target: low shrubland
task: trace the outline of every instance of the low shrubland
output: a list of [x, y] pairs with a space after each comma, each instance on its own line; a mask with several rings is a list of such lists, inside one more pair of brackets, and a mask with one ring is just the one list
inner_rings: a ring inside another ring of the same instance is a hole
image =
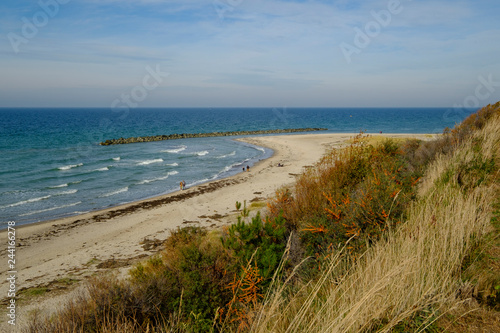
[[[279, 189], [274, 197], [269, 200], [266, 212], [250, 218], [245, 204], [236, 223], [222, 230], [208, 230], [192, 227], [174, 230], [165, 243], [165, 251], [133, 268], [128, 279], [119, 279], [112, 275], [97, 276], [89, 281], [87, 291], [52, 318], [34, 316], [29, 332], [298, 332], [408, 332], [470, 331], [477, 319], [470, 314], [481, 314], [482, 318], [499, 318], [495, 311], [500, 297], [500, 274], [490, 265], [498, 265], [500, 247], [498, 234], [500, 227], [493, 213], [500, 203], [498, 190], [500, 133], [500, 102], [480, 110], [433, 141], [384, 141], [379, 144], [370, 144], [361, 133], [348, 147], [330, 151], [313, 167], [306, 170], [291, 187]], [[242, 204], [236, 202], [236, 207], [239, 212]], [[491, 331], [500, 328], [492, 324]]]

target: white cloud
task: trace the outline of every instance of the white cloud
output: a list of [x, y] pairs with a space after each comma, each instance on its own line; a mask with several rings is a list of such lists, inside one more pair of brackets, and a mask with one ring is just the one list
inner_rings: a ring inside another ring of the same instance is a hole
[[[32, 98], [32, 102], [49, 103], [52, 90], [54, 103], [59, 103], [60, 91], [74, 95], [74, 105], [89, 103], [92, 99], [104, 104], [118, 92], [137, 83], [145, 66], [159, 64], [172, 74], [162, 93], [151, 97], [147, 103], [185, 105], [209, 103], [229, 105], [292, 105], [337, 106], [382, 104], [401, 105], [440, 105], [453, 94], [453, 82], [460, 78], [474, 81], [477, 75], [495, 71], [499, 65], [498, 54], [500, 42], [495, 10], [498, 5], [472, 0], [450, 1], [401, 1], [403, 8], [360, 53], [353, 55], [351, 64], [347, 63], [339, 47], [340, 43], [353, 43], [356, 27], [363, 28], [373, 17], [370, 12], [384, 10], [388, 1], [326, 1], [242, 0], [220, 16], [211, 0], [95, 0], [81, 1], [73, 0], [45, 27], [23, 47], [23, 52], [15, 56], [5, 39], [0, 45], [2, 81], [0, 86], [12, 92], [6, 98], [13, 103], [25, 104], [27, 99], [15, 99], [17, 89], [24, 89]], [[21, 16], [30, 11], [12, 4], [8, 12], [18, 14], [0, 23], [0, 36], [21, 27]], [[414, 92], [429, 98], [415, 98]]]

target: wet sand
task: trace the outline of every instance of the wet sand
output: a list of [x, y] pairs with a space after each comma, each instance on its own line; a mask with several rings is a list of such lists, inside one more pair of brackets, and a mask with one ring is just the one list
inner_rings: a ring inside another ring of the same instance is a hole
[[[63, 219], [24, 226], [16, 228], [16, 261], [17, 291], [37, 287], [44, 287], [49, 289], [43, 299], [49, 300], [64, 292], [68, 286], [64, 279], [83, 280], [96, 272], [120, 267], [126, 268], [160, 250], [162, 241], [168, 237], [169, 230], [188, 225], [193, 225], [214, 228], [236, 222], [235, 201], [262, 202], [273, 194], [281, 187], [292, 183], [297, 175], [320, 159], [327, 149], [344, 145], [356, 134], [305, 134], [256, 137], [249, 137], [241, 140], [257, 145], [268, 147], [274, 151], [273, 156], [256, 164], [250, 170], [225, 179], [203, 184], [167, 195]], [[4, 326], [6, 318], [5, 307], [8, 301], [7, 294], [10, 286], [4, 277], [0, 282], [0, 298], [2, 305], [0, 327]], [[0, 239], [4, 240], [4, 247], [0, 249], [0, 275], [7, 277], [7, 231], [0, 231]], [[21, 302], [18, 306], [18, 323], [22, 323], [26, 313], [32, 306], [24, 306]], [[428, 140], [430, 135], [397, 134], [383, 135], [389, 137], [415, 137]], [[41, 302], [33, 302], [43, 307], [50, 306]], [[278, 162], [285, 166], [278, 167]]]

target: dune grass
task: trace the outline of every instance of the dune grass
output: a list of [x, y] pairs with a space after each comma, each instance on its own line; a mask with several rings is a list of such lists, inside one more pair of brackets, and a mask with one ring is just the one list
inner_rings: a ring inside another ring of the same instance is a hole
[[491, 332], [500, 328], [495, 311], [500, 275], [486, 263], [500, 260], [498, 220], [492, 219], [495, 203], [500, 203], [499, 188], [500, 102], [479, 111], [438, 139], [426, 142], [388, 140], [372, 144], [361, 135], [355, 138], [349, 147], [332, 151], [298, 178], [293, 188], [279, 190], [269, 202], [266, 215], [249, 216], [242, 211], [236, 224], [218, 231], [190, 227], [174, 230], [165, 245], [166, 251], [136, 266], [128, 279], [120, 280], [112, 275], [97, 276], [89, 281], [87, 291], [69, 303], [57, 315], [50, 318], [35, 315], [27, 332], [413, 332], [470, 331], [482, 319], [488, 318]]
[[439, 156], [429, 167], [419, 189], [419, 196], [406, 211], [406, 219], [403, 224], [390, 230], [375, 244], [371, 246], [358, 258], [353, 258], [346, 250], [348, 245], [334, 252], [327, 266], [316, 280], [292, 287], [298, 290], [293, 295], [284, 297], [283, 286], [276, 287], [276, 292], [265, 301], [258, 320], [252, 328], [252, 332], [397, 332], [442, 331], [447, 328], [438, 325], [440, 318], [450, 313], [457, 314], [457, 309], [472, 301], [474, 272], [465, 280], [463, 274], [463, 263], [492, 230], [491, 220], [492, 204], [498, 201], [498, 155], [500, 144], [500, 119], [497, 113], [480, 131], [474, 132], [451, 154]]
[[401, 325], [409, 325], [412, 331], [423, 330], [432, 325], [435, 320], [462, 301], [456, 294], [463, 290], [465, 294], [470, 286], [460, 280], [460, 268], [465, 257], [474, 244], [486, 231], [490, 220], [489, 201], [492, 191], [481, 187], [464, 196], [451, 185], [443, 185], [411, 207], [408, 214], [408, 221], [395, 231], [389, 232], [387, 236], [369, 249], [357, 260], [345, 260], [345, 248], [337, 252], [317, 281], [306, 285], [289, 299], [281, 299], [282, 293], [276, 293], [266, 302], [262, 311], [262, 318], [252, 330], [256, 332], [328, 332], [390, 331]]

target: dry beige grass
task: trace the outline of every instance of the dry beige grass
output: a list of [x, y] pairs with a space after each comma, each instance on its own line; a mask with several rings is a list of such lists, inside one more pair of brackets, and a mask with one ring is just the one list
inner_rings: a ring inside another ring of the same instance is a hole
[[[371, 247], [360, 257], [350, 258], [343, 247], [332, 256], [330, 263], [318, 280], [289, 287], [293, 274], [282, 284], [279, 275], [282, 271], [278, 269], [273, 279], [273, 285], [263, 303], [251, 316], [254, 320], [250, 332], [376, 332], [402, 331], [397, 326], [405, 322], [412, 327], [404, 331], [418, 332], [426, 330], [439, 320], [447, 326], [455, 328], [462, 325], [461, 319], [470, 317], [470, 313], [479, 314], [478, 307], [468, 301], [473, 285], [462, 281], [461, 276], [464, 259], [489, 230], [491, 214], [491, 200], [495, 195], [495, 184], [487, 181], [482, 181], [481, 174], [468, 175], [463, 167], [477, 162], [478, 157], [488, 160], [497, 155], [500, 145], [500, 119], [498, 117], [453, 154], [440, 157], [431, 167], [421, 185], [419, 200], [408, 209], [407, 221], [396, 230], [392, 230], [381, 240]], [[133, 318], [103, 318], [98, 324], [102, 332], [133, 332], [138, 330]], [[164, 327], [151, 328], [147, 324], [141, 328], [146, 332], [179, 331], [193, 330], [172, 318], [164, 319]], [[32, 332], [79, 331], [56, 321], [50, 326], [47, 322], [34, 320]], [[80, 316], [81, 312], [77, 305], [86, 306], [84, 300], [68, 305], [69, 316]], [[231, 331], [232, 327], [225, 326], [222, 331]], [[500, 325], [491, 324], [492, 331]], [[95, 299], [102, 299], [101, 294], [97, 293]], [[286, 266], [284, 259], [279, 267]], [[218, 237], [213, 233], [208, 239]], [[291, 247], [291, 237], [287, 249]]]
[[[274, 294], [268, 297], [251, 331], [256, 332], [349, 332], [370, 331], [389, 332], [399, 323], [419, 317], [419, 325], [412, 330], [423, 331], [441, 316], [462, 307], [471, 286], [461, 281], [460, 274], [462, 262], [474, 244], [480, 240], [490, 227], [491, 207], [495, 184], [484, 183], [479, 186], [463, 192], [457, 184], [460, 168], [474, 160], [480, 154], [485, 158], [491, 158], [499, 151], [500, 135], [500, 119], [497, 117], [450, 156], [441, 156], [431, 167], [422, 185], [418, 202], [410, 208], [407, 223], [371, 248], [353, 264], [345, 260], [342, 249], [332, 260], [329, 267], [317, 282], [305, 285], [294, 295], [287, 298], [283, 297], [284, 286], [276, 286]], [[453, 176], [447, 181], [440, 181], [447, 172]], [[481, 143], [480, 153], [474, 145], [479, 139]]]

